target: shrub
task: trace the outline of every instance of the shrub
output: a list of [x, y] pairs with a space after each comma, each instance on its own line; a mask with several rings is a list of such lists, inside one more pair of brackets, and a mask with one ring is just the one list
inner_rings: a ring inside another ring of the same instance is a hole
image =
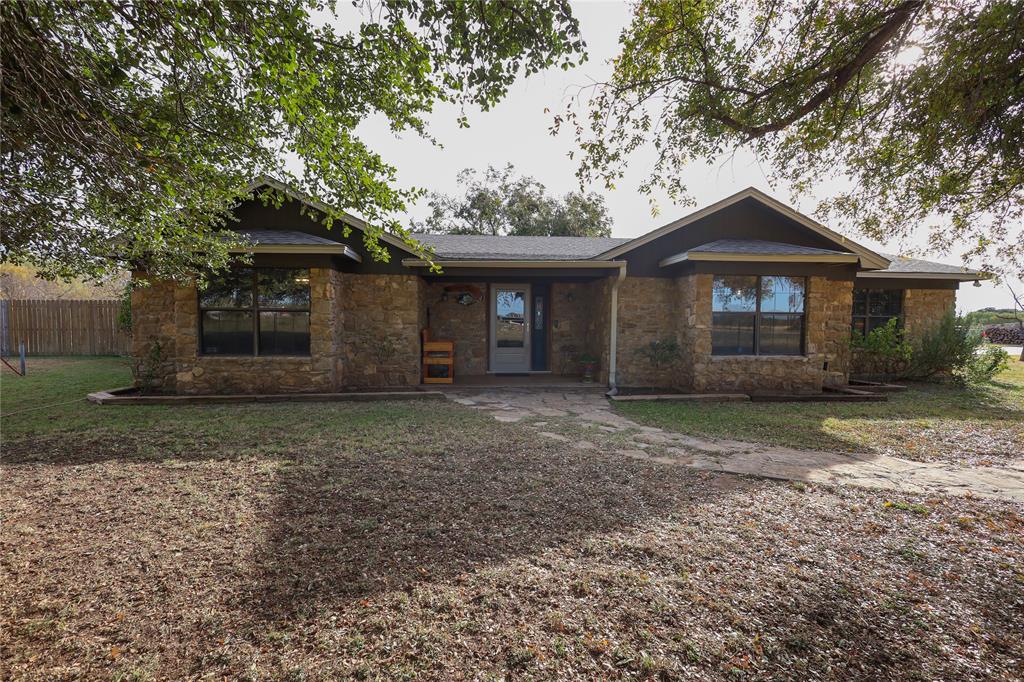
[[667, 339], [653, 341], [646, 345], [638, 349], [638, 353], [645, 358], [655, 369], [662, 369], [670, 366], [678, 362], [682, 354], [681, 348], [676, 340], [672, 338], [665, 338]]
[[877, 328], [865, 335], [855, 331], [851, 339], [851, 346], [853, 350], [858, 371], [870, 374], [880, 374], [890, 376], [897, 376], [904, 372], [911, 358], [912, 353], [910, 345], [904, 340], [902, 332], [898, 325], [898, 320], [893, 318], [886, 325]]
[[1009, 355], [1004, 349], [997, 346], [987, 346], [983, 352], [975, 354], [964, 369], [963, 378], [965, 382], [972, 384], [980, 384], [989, 382], [998, 374], [1008, 368], [1009, 360]]
[[934, 378], [940, 375], [948, 376], [959, 382], [966, 381], [967, 367], [971, 364], [982, 341], [981, 335], [971, 332], [966, 320], [949, 313], [935, 327], [923, 334], [913, 348], [908, 366], [901, 378], [921, 380]]

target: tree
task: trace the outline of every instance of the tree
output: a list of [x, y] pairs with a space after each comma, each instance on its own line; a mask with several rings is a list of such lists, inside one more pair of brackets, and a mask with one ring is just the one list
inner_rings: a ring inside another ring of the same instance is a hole
[[[283, 0], [144, 2], [134, 0], [3, 2], [0, 15], [2, 77], [0, 159], [3, 230], [0, 255], [5, 262], [36, 265], [46, 277], [100, 277], [124, 267], [146, 267], [160, 276], [180, 277], [228, 262], [229, 240], [217, 234], [249, 181], [259, 174], [274, 175], [333, 208], [319, 219], [330, 227], [345, 209], [360, 212], [372, 226], [364, 241], [376, 258], [387, 257], [376, 238], [384, 227], [405, 235], [394, 215], [421, 191], [395, 188], [395, 170], [356, 136], [359, 123], [374, 115], [386, 118], [394, 131], [409, 130], [427, 136], [423, 116], [439, 101], [476, 104], [486, 109], [499, 100], [516, 77], [554, 66], [569, 67], [584, 48], [566, 0], [543, 0], [529, 4], [448, 2], [443, 0], [364, 0], [361, 23], [342, 27], [333, 0]], [[289, 158], [302, 165], [296, 175], [285, 171]]]
[[790, 182], [796, 193], [806, 192], [830, 174], [845, 177], [849, 188], [819, 205], [821, 217], [858, 227], [863, 234], [882, 241], [903, 237], [928, 224], [931, 248], [944, 253], [957, 244], [966, 246], [965, 258], [978, 257], [986, 268], [998, 272], [1024, 272], [1024, 237], [1021, 233], [1024, 194], [1024, 4], [1016, 0], [989, 0], [977, 3], [937, 0], [710, 0], [639, 0], [631, 24], [623, 31], [611, 81], [598, 86], [582, 119], [574, 108], [555, 120], [555, 128], [573, 126], [582, 147], [581, 180], [600, 178], [610, 185], [621, 177], [630, 154], [643, 144], [652, 144], [658, 157], [642, 189], [665, 188], [675, 200], [686, 196], [679, 171], [689, 162], [717, 157], [744, 144], [769, 165], [775, 178]]
[[464, 169], [458, 176], [459, 185], [467, 188], [463, 197], [455, 197], [433, 192], [429, 202], [432, 211], [429, 217], [414, 227], [427, 232], [449, 234], [533, 236], [581, 236], [606, 237], [610, 235], [611, 223], [602, 197], [594, 193], [570, 192], [560, 199], [548, 195], [545, 186], [530, 176], [516, 176], [514, 167], [510, 164], [501, 169], [489, 166], [481, 179], [473, 169]]

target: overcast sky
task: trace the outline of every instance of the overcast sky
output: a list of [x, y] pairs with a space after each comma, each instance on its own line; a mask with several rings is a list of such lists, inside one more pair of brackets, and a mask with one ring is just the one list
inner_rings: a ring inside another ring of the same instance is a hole
[[[577, 188], [576, 165], [567, 155], [577, 147], [570, 131], [553, 138], [549, 132], [554, 113], [564, 110], [572, 96], [589, 84], [607, 79], [610, 73], [608, 61], [618, 53], [618, 36], [630, 17], [628, 4], [616, 2], [582, 2], [573, 4], [589, 53], [589, 62], [569, 72], [557, 69], [517, 82], [503, 102], [490, 111], [468, 110], [470, 128], [462, 129], [455, 123], [460, 110], [440, 104], [428, 119], [430, 133], [444, 146], [439, 148], [411, 133], [397, 138], [383, 121], [371, 121], [360, 127], [360, 135], [390, 163], [397, 167], [400, 184], [453, 194], [460, 193], [456, 174], [465, 167], [481, 169], [512, 163], [519, 172], [537, 178], [553, 193], [559, 195]], [[652, 217], [649, 198], [636, 190], [650, 168], [654, 154], [640, 152], [631, 159], [626, 177], [613, 192], [599, 187], [588, 188], [602, 193], [613, 220], [613, 237], [634, 237], [752, 185], [810, 215], [819, 199], [840, 186], [824, 180], [819, 195], [793, 202], [787, 185], [772, 186], [753, 155], [741, 151], [726, 161], [712, 160], [704, 165], [693, 165], [684, 172], [686, 184], [697, 206], [673, 206], [664, 195], [654, 195], [661, 214]], [[962, 285], [958, 297], [958, 309], [967, 311], [989, 306], [1010, 307], [1013, 303], [1005, 287], [986, 283], [979, 287]], [[862, 238], [848, 226], [828, 225], [869, 247], [891, 252], [904, 251], [900, 243], [882, 244]], [[425, 199], [411, 209], [412, 217], [423, 218], [428, 212]], [[929, 257], [959, 265], [959, 254]], [[923, 232], [911, 246], [927, 243]], [[1020, 282], [1014, 282], [1019, 294], [1024, 288]]]

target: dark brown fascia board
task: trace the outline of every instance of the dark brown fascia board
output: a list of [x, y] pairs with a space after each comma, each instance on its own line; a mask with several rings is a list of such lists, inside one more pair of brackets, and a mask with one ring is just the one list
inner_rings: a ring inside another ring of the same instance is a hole
[[577, 269], [606, 269], [621, 268], [626, 265], [626, 261], [616, 260], [599, 261], [589, 260], [484, 260], [480, 259], [468, 260], [448, 260], [440, 259], [433, 261], [429, 261], [422, 259], [403, 259], [401, 264], [407, 267], [428, 267], [433, 264], [443, 268], [494, 268], [498, 269], [519, 268], [532, 268], [541, 269], [554, 268]]

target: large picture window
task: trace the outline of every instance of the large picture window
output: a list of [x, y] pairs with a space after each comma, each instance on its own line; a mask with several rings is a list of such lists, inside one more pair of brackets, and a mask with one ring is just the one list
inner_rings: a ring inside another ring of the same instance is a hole
[[886, 325], [892, 319], [900, 320], [902, 313], [902, 305], [903, 291], [898, 289], [854, 289], [852, 327], [853, 331], [865, 335], [878, 328]]
[[310, 351], [310, 294], [308, 269], [280, 268], [239, 268], [213, 280], [204, 291], [200, 292], [200, 321], [201, 353], [211, 355], [308, 355]]
[[712, 300], [712, 355], [801, 355], [803, 351], [806, 280], [801, 277], [767, 276], [716, 276], [713, 281]]

